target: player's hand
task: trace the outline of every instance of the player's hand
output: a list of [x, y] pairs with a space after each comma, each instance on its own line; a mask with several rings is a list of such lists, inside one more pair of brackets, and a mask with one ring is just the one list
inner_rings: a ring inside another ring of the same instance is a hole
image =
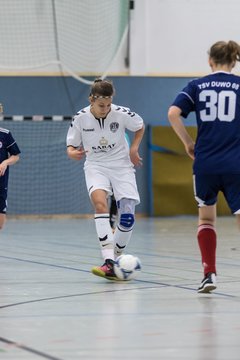
[[185, 147], [185, 149], [190, 158], [193, 160], [195, 159], [194, 153], [194, 149], [195, 145], [196, 144], [193, 143], [189, 144], [189, 145]]
[[81, 147], [82, 148], [78, 148], [68, 147], [67, 150], [68, 155], [71, 159], [80, 161], [86, 154], [88, 152], [86, 151]]
[[3, 161], [0, 165], [0, 176], [3, 176], [4, 175], [7, 168], [7, 163], [6, 165]]
[[137, 150], [133, 148], [131, 148], [130, 151], [130, 156], [131, 162], [135, 165], [133, 166], [140, 167], [143, 165], [143, 160], [140, 156]]

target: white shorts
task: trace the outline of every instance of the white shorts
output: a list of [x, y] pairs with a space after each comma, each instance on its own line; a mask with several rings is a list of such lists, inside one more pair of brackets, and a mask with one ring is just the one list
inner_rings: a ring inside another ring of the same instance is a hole
[[114, 194], [116, 201], [118, 201], [123, 198], [126, 198], [136, 200], [136, 204], [140, 204], [140, 200], [136, 182], [135, 172], [135, 168], [112, 168], [110, 169], [95, 165], [88, 166], [84, 169], [85, 173], [85, 178], [88, 191], [90, 196], [93, 191], [99, 189], [104, 190], [110, 195]]

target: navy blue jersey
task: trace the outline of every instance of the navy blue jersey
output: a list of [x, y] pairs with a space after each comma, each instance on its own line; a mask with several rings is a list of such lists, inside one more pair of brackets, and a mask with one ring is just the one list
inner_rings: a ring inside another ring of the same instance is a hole
[[193, 166], [193, 173], [198, 174], [240, 174], [240, 77], [226, 72], [221, 71], [210, 74], [204, 77], [192, 80], [178, 95], [173, 104], [182, 110], [182, 116], [186, 118], [190, 112], [195, 112], [197, 122], [198, 130], [195, 148], [195, 160]]
[[[21, 152], [13, 137], [9, 130], [2, 128], [0, 128], [0, 163], [1, 163], [9, 157], [9, 155], [17, 155]], [[9, 171], [9, 167], [7, 167], [4, 176], [0, 176], [0, 189], [4, 189], [7, 187], [8, 181]]]

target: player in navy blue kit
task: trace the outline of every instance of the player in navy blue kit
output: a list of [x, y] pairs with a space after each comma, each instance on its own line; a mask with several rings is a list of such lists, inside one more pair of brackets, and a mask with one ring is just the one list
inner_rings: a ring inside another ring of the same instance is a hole
[[[216, 219], [216, 205], [218, 193], [222, 191], [232, 213], [236, 215], [239, 226], [240, 224], [240, 77], [230, 73], [238, 61], [240, 61], [240, 46], [234, 41], [225, 42], [220, 40], [211, 46], [209, 53], [209, 64], [212, 70], [210, 75], [190, 81], [186, 87], [179, 93], [169, 110], [168, 117], [172, 127], [185, 146], [186, 153], [193, 159], [193, 173], [194, 193], [199, 210], [198, 233], [197, 237], [202, 259], [204, 277], [198, 289], [198, 293], [209, 293], [216, 288], [216, 231], [215, 227]], [[187, 117], [191, 112], [195, 112], [197, 123], [197, 138], [195, 143], [188, 133], [182, 119]]]
[[[9, 171], [9, 166], [15, 164], [19, 159], [20, 150], [16, 142], [11, 134], [9, 130], [0, 127], [0, 229], [2, 229], [6, 220], [7, 200], [8, 185]], [[0, 113], [2, 113], [2, 106], [0, 103]]]

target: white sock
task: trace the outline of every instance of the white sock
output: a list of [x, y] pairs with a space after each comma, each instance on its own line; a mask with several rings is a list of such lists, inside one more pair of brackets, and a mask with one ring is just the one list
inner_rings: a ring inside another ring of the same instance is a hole
[[95, 214], [94, 218], [95, 220], [96, 229], [98, 237], [101, 250], [102, 256], [104, 260], [109, 259], [114, 259], [113, 238], [112, 230], [109, 221], [109, 216], [108, 212], [103, 214]]
[[115, 257], [117, 257], [121, 255], [124, 251], [130, 240], [132, 234], [132, 230], [128, 231], [128, 232], [120, 230], [118, 226], [117, 226], [113, 236], [114, 246], [114, 251]]

